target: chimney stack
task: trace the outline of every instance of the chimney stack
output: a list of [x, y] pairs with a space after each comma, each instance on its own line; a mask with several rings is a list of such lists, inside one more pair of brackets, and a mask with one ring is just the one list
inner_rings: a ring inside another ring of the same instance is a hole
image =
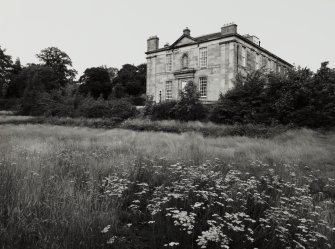
[[237, 25], [233, 23], [227, 23], [229, 24], [225, 24], [222, 28], [221, 26], [221, 34], [223, 35], [232, 34], [236, 34], [237, 32]]
[[159, 38], [156, 36], [151, 36], [147, 41], [147, 50], [148, 52], [157, 50], [158, 48], [159, 50]]
[[190, 30], [187, 26], [183, 31], [183, 34], [186, 36], [190, 36]]

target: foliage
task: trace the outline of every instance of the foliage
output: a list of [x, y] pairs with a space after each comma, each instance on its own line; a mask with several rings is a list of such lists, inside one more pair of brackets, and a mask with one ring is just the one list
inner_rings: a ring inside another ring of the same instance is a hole
[[177, 105], [177, 101], [173, 100], [169, 101], [167, 101], [155, 104], [150, 104], [146, 105], [146, 109], [145, 111], [146, 115], [151, 116], [149, 117], [153, 120], [162, 120], [175, 119], [176, 117], [174, 110], [175, 106]]
[[60, 81], [63, 85], [67, 82], [72, 81], [77, 73], [76, 70], [72, 69], [72, 62], [70, 58], [67, 54], [56, 47], [48, 47], [48, 48], [41, 50], [41, 52], [35, 56], [40, 59], [44, 65], [45, 65], [52, 68], [58, 76]]
[[114, 91], [114, 97], [121, 98], [128, 96], [136, 96], [144, 94], [146, 90], [145, 85], [146, 87], [146, 71], [147, 69], [146, 64], [141, 64], [137, 66], [135, 66], [130, 64], [126, 64], [122, 66], [122, 67], [118, 72], [117, 77], [115, 77], [113, 81]]
[[82, 116], [88, 118], [113, 118], [126, 119], [135, 115], [136, 113], [136, 108], [127, 101], [122, 99], [117, 99], [105, 101], [101, 98], [95, 99], [89, 97], [84, 99], [84, 100], [80, 105], [77, 111], [79, 116]]
[[8, 88], [11, 76], [12, 68], [12, 60], [10, 55], [5, 54], [6, 50], [1, 48], [1, 45], [0, 47], [0, 97], [5, 97], [7, 92], [7, 88]]
[[[123, 209], [128, 208], [134, 229], [146, 220], [148, 226], [141, 229], [152, 229], [151, 248], [160, 248], [178, 246], [178, 248], [239, 248], [330, 248], [331, 244], [321, 230], [331, 233], [333, 229], [322, 217], [324, 210], [321, 204], [315, 205], [315, 199], [308, 188], [314, 177], [307, 177], [297, 185], [293, 165], [284, 165], [283, 171], [292, 177], [292, 181], [283, 180], [270, 165], [257, 161], [252, 161], [249, 165], [245, 165], [244, 172], [234, 169], [233, 165], [223, 163], [218, 160], [207, 162], [201, 165], [189, 165], [180, 162], [170, 165], [141, 164], [135, 171], [125, 175], [112, 174], [103, 181], [104, 194], [113, 200], [124, 204]], [[113, 233], [115, 243], [123, 243], [117, 240], [117, 234]], [[329, 201], [324, 197], [324, 204]]]
[[144, 113], [148, 116], [153, 120], [175, 119], [184, 121], [201, 120], [206, 117], [206, 109], [199, 99], [199, 93], [196, 88], [193, 82], [188, 82], [183, 91], [180, 92], [180, 101], [172, 100], [166, 101], [159, 103], [152, 103], [152, 101], [147, 101]]
[[326, 62], [321, 64], [321, 68], [315, 74], [306, 68], [300, 68], [289, 71], [287, 75], [271, 74], [265, 75], [261, 72], [257, 71], [244, 76], [238, 75], [234, 88], [229, 91], [224, 95], [221, 95], [218, 102], [210, 115], [210, 119], [215, 122], [230, 124], [235, 123], [282, 124], [286, 125], [291, 124], [316, 128], [319, 127], [333, 127], [335, 124], [335, 70], [327, 67], [328, 63]]
[[47, 98], [49, 92], [59, 89], [61, 84], [57, 74], [55, 73], [53, 69], [47, 66], [37, 65], [31, 65], [28, 67], [23, 69], [21, 73], [19, 78], [22, 79], [21, 83], [24, 91], [21, 106], [20, 113], [26, 115], [42, 115], [44, 112], [44, 110], [40, 108], [43, 107], [43, 99]]
[[[235, 240], [231, 244], [238, 241], [251, 243], [246, 236], [254, 239], [253, 246], [243, 248], [282, 248], [283, 243], [299, 242], [307, 237], [308, 248], [323, 240], [326, 234], [329, 241], [313, 248], [322, 248], [330, 243], [335, 247], [334, 218], [334, 199], [323, 190], [310, 190], [314, 181], [324, 177], [324, 189], [335, 191], [334, 172], [333, 168], [335, 139], [334, 133], [320, 134], [314, 131], [305, 129], [288, 132], [272, 139], [255, 139], [243, 137], [228, 137], [220, 139], [205, 138], [194, 133], [179, 135], [162, 133], [136, 132], [119, 129], [108, 130], [79, 128], [81, 122], [92, 122], [97, 120], [78, 119], [76, 127], [66, 127], [47, 125], [0, 125], [0, 248], [8, 249], [29, 248], [70, 248], [74, 249], [103, 248], [137, 249], [144, 248], [192, 248], [189, 243], [193, 242], [193, 248], [200, 248], [198, 235], [202, 238], [201, 243], [207, 243], [207, 248], [219, 248], [220, 244], [209, 240], [220, 225], [225, 235]], [[151, 207], [161, 207], [161, 211], [151, 217]], [[312, 224], [323, 223], [322, 219], [328, 221], [316, 229]], [[187, 234], [189, 225], [193, 225], [193, 235]], [[61, 118], [59, 122], [69, 122], [74, 119]], [[243, 213], [250, 216], [256, 223], [251, 222]], [[222, 221], [213, 214], [221, 214]], [[215, 220], [217, 224], [207, 224], [211, 220]], [[267, 162], [254, 161], [255, 157]], [[240, 228], [237, 232], [228, 228]], [[282, 234], [286, 242], [280, 241]], [[290, 237], [284, 229], [289, 229]], [[278, 240], [278, 246], [272, 244]], [[223, 208], [219, 203], [226, 204]]]
[[206, 110], [204, 106], [200, 100], [200, 94], [197, 90], [196, 85], [191, 81], [186, 84], [186, 85], [184, 89], [180, 93], [180, 99], [175, 106], [172, 111], [174, 114], [176, 119], [185, 121], [196, 120], [201, 120], [205, 118], [206, 116]]
[[165, 120], [167, 119], [161, 121], [157, 120], [143, 119], [136, 118], [134, 119], [125, 120], [120, 126], [122, 128], [138, 131], [161, 131], [175, 133], [179, 133], [194, 132], [202, 134], [203, 136], [210, 137], [238, 136], [265, 138], [273, 137], [277, 135], [282, 134], [293, 127], [277, 125], [279, 126], [268, 126], [247, 124], [245, 125], [242, 124], [238, 125], [220, 125], [209, 122], [207, 123], [203, 122], [195, 121], [182, 122], [177, 120]]
[[85, 95], [90, 95], [95, 98], [97, 99], [99, 96], [103, 96], [104, 99], [107, 99], [110, 94], [112, 89], [112, 85], [110, 77], [111, 77], [109, 72], [108, 72], [107, 68], [101, 67], [93, 67], [85, 70], [84, 74], [80, 77], [79, 81], [81, 84], [79, 88], [79, 92]]
[[221, 94], [217, 103], [212, 111], [210, 119], [215, 122], [231, 124], [238, 123], [261, 123], [265, 122], [268, 123], [264, 117], [268, 117], [269, 109], [268, 100], [264, 93], [266, 83], [266, 79], [260, 71], [255, 71], [244, 76], [240, 75], [237, 76], [233, 89], [228, 91], [225, 95]]
[[22, 67], [19, 58], [17, 58], [15, 62], [12, 66], [11, 77], [6, 93], [5, 97], [8, 98], [20, 98], [23, 96], [24, 88], [25, 88], [24, 79], [22, 79], [22, 75], [21, 75], [23, 67], [22, 69]]
[[21, 100], [17, 98], [0, 98], [0, 110], [10, 110], [16, 112], [19, 108], [19, 107]]

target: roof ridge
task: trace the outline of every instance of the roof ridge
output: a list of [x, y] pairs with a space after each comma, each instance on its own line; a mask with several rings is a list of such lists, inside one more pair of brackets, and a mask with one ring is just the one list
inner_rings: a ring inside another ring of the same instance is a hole
[[221, 32], [215, 32], [213, 33], [212, 33], [201, 35], [193, 38], [199, 38], [211, 35], [214, 35], [221, 34]]

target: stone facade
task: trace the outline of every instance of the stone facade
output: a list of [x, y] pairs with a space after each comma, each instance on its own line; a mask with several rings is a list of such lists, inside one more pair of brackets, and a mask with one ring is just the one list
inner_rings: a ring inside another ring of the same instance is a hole
[[147, 77], [146, 94], [156, 102], [179, 98], [179, 93], [188, 81], [193, 81], [197, 86], [202, 95], [201, 99], [206, 103], [215, 102], [218, 98], [220, 93], [224, 93], [229, 89], [233, 87], [233, 80], [238, 73], [246, 73], [247, 71], [259, 69], [271, 70], [278, 73], [283, 73], [288, 69], [292, 67], [292, 65], [261, 47], [258, 37], [248, 35], [242, 36], [237, 33], [237, 25], [233, 24], [229, 24], [221, 28], [221, 32], [198, 37], [192, 37], [188, 28], [183, 31], [183, 35], [175, 42], [171, 45], [166, 45], [162, 48], [159, 48], [159, 38], [155, 36], [148, 38], [147, 63]]

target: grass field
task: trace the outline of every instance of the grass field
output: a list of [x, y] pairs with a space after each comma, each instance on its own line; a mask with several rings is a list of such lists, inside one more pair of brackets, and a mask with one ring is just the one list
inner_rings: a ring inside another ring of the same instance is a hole
[[[43, 125], [12, 125], [2, 124], [0, 130], [0, 248], [167, 248], [162, 245], [175, 237], [173, 223], [163, 229], [161, 225], [151, 231], [146, 222], [154, 218], [141, 207], [131, 206], [132, 201], [151, 203], [156, 187], [177, 184], [175, 179], [179, 179], [178, 172], [187, 178], [195, 172], [194, 183], [210, 172], [217, 172], [224, 175], [208, 177], [207, 183], [222, 176], [226, 177], [234, 170], [239, 170], [238, 176], [241, 182], [248, 181], [239, 174], [249, 173], [255, 176], [260, 186], [264, 175], [273, 171], [285, 183], [296, 184], [296, 189], [305, 187], [314, 209], [319, 205], [322, 210], [319, 214], [327, 223], [327, 229], [314, 224], [309, 226], [328, 237], [328, 242], [314, 242], [334, 246], [335, 208], [334, 201], [335, 195], [335, 133], [322, 134], [306, 129], [288, 131], [270, 139], [253, 138], [234, 136], [211, 138], [192, 132], [177, 134], [158, 132], [141, 132], [119, 129], [110, 130]], [[165, 244], [169, 247], [191, 248], [195, 245], [211, 248], [221, 248], [203, 232], [202, 239], [179, 237], [179, 244]], [[266, 245], [261, 243], [264, 238], [254, 237], [260, 248], [280, 248], [278, 243], [283, 243], [273, 229]], [[188, 216], [193, 227], [192, 233], [201, 236], [201, 229], [207, 229], [203, 223], [197, 227], [192, 221], [192, 216]], [[144, 189], [144, 196], [129, 190], [129, 186], [134, 182]], [[217, 235], [223, 248], [233, 243], [221, 235]], [[227, 229], [226, 235], [233, 239], [237, 232]], [[305, 237], [300, 241], [296, 241], [292, 248], [299, 248], [298, 244], [303, 245]], [[171, 215], [172, 219], [178, 219], [178, 209]], [[205, 164], [211, 169], [199, 172], [196, 167], [202, 170]], [[163, 218], [158, 218], [151, 223], [161, 224]], [[301, 208], [300, 217], [304, 217], [306, 210]], [[175, 164], [179, 165], [176, 171], [170, 170]], [[110, 195], [113, 191], [117, 193], [117, 197]], [[247, 214], [253, 217], [255, 210]], [[259, 228], [253, 227], [255, 235]], [[307, 238], [314, 240], [309, 232]], [[185, 198], [181, 207], [185, 207]], [[155, 174], [160, 171], [160, 178]], [[237, 194], [243, 192], [242, 187]], [[187, 199], [188, 206], [191, 199]], [[192, 213], [188, 210], [187, 215]]]

